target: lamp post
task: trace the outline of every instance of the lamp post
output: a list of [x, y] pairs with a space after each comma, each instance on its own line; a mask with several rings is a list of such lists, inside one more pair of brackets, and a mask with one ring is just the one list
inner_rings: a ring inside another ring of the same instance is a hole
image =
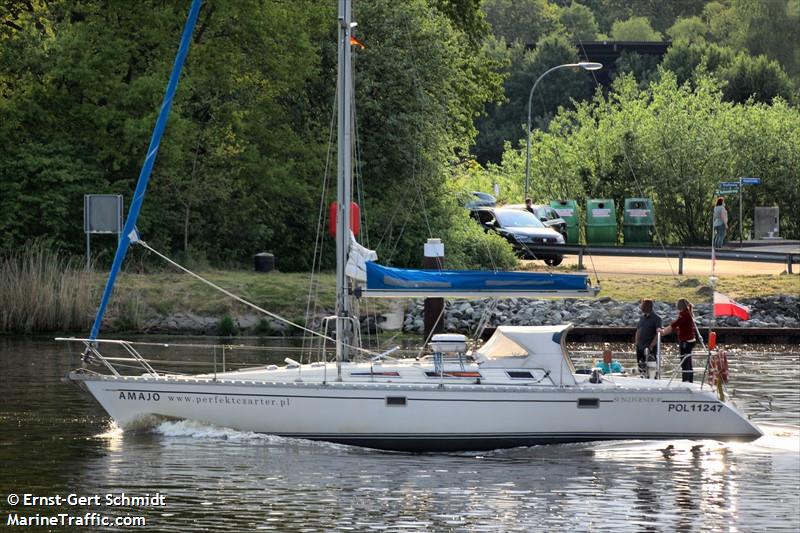
[[530, 169], [530, 152], [531, 144], [530, 140], [531, 130], [531, 102], [534, 91], [540, 80], [550, 73], [561, 68], [574, 67], [578, 67], [590, 71], [600, 70], [604, 66], [600, 63], [592, 62], [580, 62], [578, 63], [562, 64], [551, 68], [538, 77], [531, 89], [529, 96], [527, 108], [527, 142], [526, 159], [525, 176], [524, 199], [528, 198], [529, 179]]

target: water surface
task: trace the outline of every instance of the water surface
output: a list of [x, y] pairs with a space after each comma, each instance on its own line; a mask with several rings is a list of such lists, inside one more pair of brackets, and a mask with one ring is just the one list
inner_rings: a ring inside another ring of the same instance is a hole
[[[708, 441], [626, 441], [542, 446], [469, 454], [400, 454], [233, 431], [189, 422], [165, 422], [144, 433], [122, 433], [91, 398], [60, 379], [70, 369], [80, 366], [79, 355], [48, 339], [5, 339], [0, 339], [0, 529], [6, 528], [9, 512], [22, 515], [97, 512], [113, 516], [140, 515], [147, 517], [146, 531], [444, 531], [798, 531], [800, 525], [800, 356], [795, 347], [750, 347], [731, 353], [731, 390], [739, 407], [761, 427], [766, 436], [749, 444]], [[65, 506], [13, 507], [7, 504], [7, 494], [164, 494], [164, 507], [114, 506]], [[276, 352], [259, 352], [246, 356], [251, 361], [281, 361]], [[596, 347], [590, 349], [575, 356], [579, 366], [594, 358]], [[134, 528], [107, 528], [126, 532]], [[622, 354], [623, 364], [633, 363]]]

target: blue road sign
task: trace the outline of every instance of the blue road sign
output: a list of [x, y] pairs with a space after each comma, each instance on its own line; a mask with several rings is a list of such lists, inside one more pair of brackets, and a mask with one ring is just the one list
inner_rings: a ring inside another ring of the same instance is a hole
[[740, 182], [744, 185], [757, 185], [761, 184], [761, 179], [757, 177], [743, 177]]
[[716, 196], [720, 196], [736, 194], [738, 193], [738, 189], [723, 189], [719, 190], [716, 190], [715, 193]]
[[722, 188], [737, 188], [739, 187], [739, 183], [738, 181], [736, 182], [720, 182], [719, 186]]

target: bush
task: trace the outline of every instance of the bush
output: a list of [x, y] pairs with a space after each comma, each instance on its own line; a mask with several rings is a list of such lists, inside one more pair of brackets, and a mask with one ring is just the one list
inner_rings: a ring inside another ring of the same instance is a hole
[[494, 233], [487, 233], [473, 220], [469, 217], [467, 209], [463, 209], [461, 213], [454, 214], [454, 221], [447, 236], [443, 240], [445, 244], [445, 264], [447, 269], [480, 270], [510, 270], [516, 268], [518, 261], [512, 247], [505, 239]]
[[217, 335], [223, 337], [234, 337], [237, 333], [237, 328], [233, 319], [230, 315], [226, 315], [217, 323]]

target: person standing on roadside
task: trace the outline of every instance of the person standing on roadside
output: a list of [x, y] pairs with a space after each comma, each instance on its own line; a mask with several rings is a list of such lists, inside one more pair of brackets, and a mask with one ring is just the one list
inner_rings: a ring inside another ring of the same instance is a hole
[[642, 299], [640, 305], [640, 310], [642, 314], [637, 325], [635, 336], [635, 344], [638, 367], [640, 375], [643, 377], [647, 375], [647, 362], [648, 356], [652, 356], [657, 357], [657, 334], [658, 330], [662, 325], [662, 319], [653, 311], [653, 301], [649, 299]]
[[526, 198], [525, 201], [525, 209], [531, 213], [535, 215], [535, 211], [533, 207], [532, 200], [531, 198]]
[[677, 301], [676, 306], [679, 313], [678, 318], [668, 326], [659, 330], [662, 335], [667, 335], [676, 329], [679, 343], [679, 351], [681, 359], [682, 377], [683, 382], [693, 382], [692, 351], [696, 343], [695, 329], [695, 324], [692, 312], [692, 306], [687, 299], [682, 298]]
[[715, 249], [723, 246], [728, 225], [728, 214], [724, 204], [724, 198], [719, 197], [714, 208], [713, 217], [713, 246]]

